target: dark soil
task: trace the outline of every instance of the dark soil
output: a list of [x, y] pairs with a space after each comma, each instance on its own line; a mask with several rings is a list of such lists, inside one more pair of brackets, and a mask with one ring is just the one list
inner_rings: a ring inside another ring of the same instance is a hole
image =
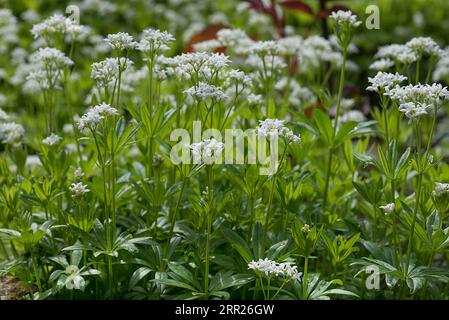
[[7, 274], [7, 275], [0, 276], [0, 300], [17, 300], [22, 299], [23, 296], [31, 292], [30, 287], [25, 286], [23, 282], [19, 279], [11, 275]]

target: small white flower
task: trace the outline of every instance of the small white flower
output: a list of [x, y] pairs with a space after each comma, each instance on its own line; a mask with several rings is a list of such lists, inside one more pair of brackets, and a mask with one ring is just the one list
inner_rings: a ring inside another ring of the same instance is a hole
[[103, 120], [105, 116], [115, 116], [119, 115], [118, 110], [105, 103], [98, 104], [94, 107], [89, 109], [86, 114], [83, 115], [78, 121], [78, 129], [82, 131], [88, 128], [95, 129], [99, 123]]
[[137, 45], [137, 50], [141, 51], [145, 53], [157, 54], [161, 52], [169, 50], [169, 46], [175, 39], [171, 34], [165, 31], [161, 31], [156, 29], [151, 29], [151, 28], [143, 31], [141, 38], [141, 40]]
[[262, 56], [268, 55], [273, 56], [279, 55], [281, 51], [281, 47], [280, 46], [277, 42], [273, 41], [260, 41], [254, 43], [250, 50], [252, 54], [254, 54]]
[[432, 191], [432, 195], [436, 197], [443, 196], [441, 195], [449, 194], [449, 183], [443, 183], [437, 182], [436, 181], [434, 190]]
[[76, 41], [84, 39], [88, 36], [90, 32], [90, 28], [77, 24], [74, 20], [64, 16], [60, 14], [54, 14], [42, 22], [34, 25], [31, 31], [35, 39], [42, 37], [48, 44], [51, 42], [56, 40], [55, 37], [63, 37], [67, 36], [66, 42]]
[[411, 119], [415, 119], [422, 115], [427, 115], [428, 113], [428, 109], [432, 106], [419, 103], [409, 102], [405, 102], [407, 103], [400, 104], [398, 110], [406, 115], [407, 118]]
[[304, 39], [300, 36], [298, 36], [294, 35], [296, 36], [291, 36], [282, 38], [278, 40], [277, 39], [277, 43], [279, 48], [279, 54], [283, 55], [292, 56], [297, 55], [303, 45], [303, 43]]
[[301, 140], [300, 136], [294, 135], [291, 130], [284, 126], [284, 120], [272, 119], [267, 119], [265, 120], [260, 120], [259, 125], [256, 129], [256, 132], [259, 138], [274, 138], [283, 137], [290, 141], [298, 144]]
[[264, 259], [260, 259], [257, 261], [252, 261], [248, 263], [248, 269], [256, 271], [261, 273], [270, 278], [272, 276], [281, 277], [285, 278], [289, 280], [299, 280], [302, 275], [303, 274], [297, 271], [297, 266], [289, 262], [279, 263], [275, 261], [266, 258]]
[[200, 42], [193, 44], [193, 49], [198, 52], [213, 52], [219, 48], [223, 46], [221, 44], [218, 40], [214, 39], [210, 39], [212, 40], [208, 40]]
[[407, 41], [406, 46], [415, 51], [418, 55], [422, 55], [424, 53], [428, 54], [429, 55], [439, 57], [443, 52], [443, 51], [439, 46], [432, 38], [426, 37], [419, 37], [411, 39], [408, 43]]
[[419, 84], [415, 85], [410, 85], [402, 87], [398, 86], [391, 88], [387, 88], [384, 94], [388, 96], [392, 99], [398, 102], [400, 111], [405, 113], [406, 116], [411, 120], [428, 113], [428, 109], [438, 107], [441, 103], [449, 98], [449, 93], [446, 87], [444, 87], [440, 84], [424, 85]]
[[257, 95], [252, 93], [247, 96], [248, 103], [254, 105], [258, 105], [262, 104], [263, 100], [263, 96], [259, 95]]
[[390, 59], [385, 59], [383, 58], [372, 63], [369, 68], [375, 70], [381, 71], [385, 71], [393, 67], [396, 64]]
[[54, 69], [62, 69], [62, 68], [71, 66], [75, 63], [63, 53], [59, 50], [55, 48], [46, 47], [44, 48], [39, 48], [37, 52], [33, 53], [30, 57], [30, 61], [36, 64], [40, 64], [45, 66], [45, 68]]
[[362, 122], [366, 120], [366, 118], [364, 114], [361, 111], [357, 110], [350, 110], [341, 115], [341, 116], [339, 120], [342, 123], [354, 121], [357, 122]]
[[73, 197], [75, 198], [80, 197], [89, 192], [90, 192], [87, 185], [85, 185], [81, 182], [76, 182], [78, 183], [72, 183], [69, 189], [71, 192]]
[[206, 101], [206, 99], [210, 98], [218, 101], [226, 98], [226, 95], [220, 87], [213, 86], [206, 83], [199, 83], [199, 85], [197, 86], [192, 87], [184, 91], [186, 94], [196, 99], [199, 99], [203, 101]]
[[22, 139], [25, 133], [23, 126], [14, 122], [9, 122], [7, 123], [0, 123], [0, 141], [5, 144], [9, 144], [15, 146], [21, 145], [20, 144]]
[[356, 15], [353, 15], [351, 11], [347, 11], [339, 10], [336, 13], [334, 10], [330, 16], [331, 19], [335, 20], [338, 24], [342, 25], [346, 24], [352, 27], [359, 27], [362, 23], [362, 22], [358, 20]]
[[42, 143], [48, 146], [54, 146], [58, 144], [59, 144], [62, 139], [62, 137], [61, 137], [56, 134], [52, 133], [52, 134], [44, 139], [43, 139]]
[[9, 115], [2, 109], [0, 107], [0, 121], [7, 120], [9, 119]]
[[302, 228], [301, 227], [301, 231], [305, 233], [309, 233], [310, 231], [310, 226], [308, 224], [304, 224]]
[[84, 173], [82, 169], [83, 168], [78, 167], [74, 172], [74, 176], [76, 180], [80, 180], [84, 177]]
[[383, 206], [378, 207], [383, 210], [386, 215], [389, 215], [393, 213], [395, 209], [395, 205], [394, 203], [390, 203]]
[[367, 91], [382, 92], [386, 90], [386, 89], [391, 88], [396, 85], [408, 79], [406, 78], [408, 77], [403, 76], [398, 73], [394, 74], [382, 72], [378, 72], [374, 78], [368, 77], [368, 81], [371, 85], [367, 87]]
[[446, 84], [449, 80], [449, 48], [446, 48], [446, 50], [442, 52], [441, 56], [434, 70], [432, 78], [435, 82], [438, 81], [446, 80]]
[[221, 155], [223, 150], [225, 146], [224, 143], [220, 142], [213, 138], [207, 139], [200, 142], [191, 144], [190, 147], [192, 154], [194, 164], [202, 163], [211, 164], [218, 160]]
[[389, 45], [380, 47], [375, 57], [378, 58], [389, 59], [401, 65], [409, 65], [417, 61], [418, 57], [416, 52], [406, 45], [393, 44]]
[[125, 50], [130, 50], [136, 48], [137, 44], [134, 40], [132, 36], [127, 33], [123, 32], [118, 32], [120, 33], [113, 34], [109, 34], [105, 40], [114, 50], [122, 51]]
[[226, 47], [231, 50], [237, 54], [244, 54], [248, 53], [254, 42], [243, 30], [239, 29], [222, 29], [217, 32], [217, 39], [222, 45], [222, 46]]

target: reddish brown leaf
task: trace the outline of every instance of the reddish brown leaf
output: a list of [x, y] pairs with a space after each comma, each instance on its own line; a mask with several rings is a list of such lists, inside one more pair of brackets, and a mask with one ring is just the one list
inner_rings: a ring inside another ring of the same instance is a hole
[[319, 109], [323, 111], [323, 112], [327, 112], [326, 108], [325, 108], [321, 102], [316, 103], [316, 104], [309, 107], [305, 109], [304, 110], [304, 114], [305, 114], [307, 118], [311, 118], [311, 117], [313, 113], [314, 109]]
[[251, 8], [257, 11], [262, 13], [266, 13], [266, 9], [261, 0], [247, 0], [247, 1], [250, 5]]
[[282, 6], [282, 7], [290, 10], [303, 12], [309, 14], [309, 15], [313, 15], [314, 14], [312, 8], [307, 4], [302, 1], [285, 1], [279, 4]]
[[[194, 51], [193, 46], [194, 44], [209, 40], [216, 39], [216, 36], [219, 30], [229, 28], [229, 26], [222, 24], [218, 24], [216, 25], [212, 25], [208, 26], [199, 33], [193, 36], [189, 41], [186, 46], [184, 50], [184, 52], [192, 52]], [[218, 51], [216, 52], [224, 52], [224, 48], [220, 48], [216, 50]]]

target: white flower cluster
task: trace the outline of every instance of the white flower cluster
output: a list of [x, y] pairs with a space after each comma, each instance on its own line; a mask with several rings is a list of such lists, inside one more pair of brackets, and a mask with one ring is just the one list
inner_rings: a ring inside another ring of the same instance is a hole
[[156, 29], [151, 29], [151, 28], [143, 31], [141, 38], [141, 40], [137, 45], [137, 50], [141, 51], [145, 53], [154, 54], [158, 54], [161, 52], [169, 50], [169, 46], [175, 39], [171, 34], [165, 31], [161, 31]]
[[411, 39], [408, 43], [407, 41], [406, 46], [415, 51], [420, 57], [420, 55], [425, 54], [437, 57], [441, 56], [441, 55], [443, 51], [440, 47], [432, 38], [428, 37], [419, 37]]
[[42, 143], [46, 145], [51, 147], [52, 146], [58, 145], [61, 141], [62, 139], [63, 138], [54, 133], [52, 133], [52, 134], [44, 139], [43, 139]]
[[398, 86], [391, 89], [387, 88], [385, 95], [389, 96], [391, 99], [396, 100], [399, 104], [399, 111], [403, 112], [409, 119], [415, 119], [422, 115], [427, 114], [428, 109], [439, 106], [443, 101], [449, 99], [449, 93], [446, 87], [444, 87], [440, 84], [424, 85], [420, 84], [416, 85], [410, 85], [402, 87]]
[[348, 122], [362, 122], [366, 120], [366, 118], [364, 114], [361, 111], [357, 110], [349, 110], [341, 115], [339, 119], [339, 122], [343, 123]]
[[372, 63], [369, 67], [371, 69], [381, 71], [385, 71], [391, 68], [395, 65], [394, 61], [388, 58], [383, 58], [381, 59], [376, 61]]
[[[148, 74], [148, 70], [147, 66], [143, 66], [143, 67], [139, 69], [135, 69], [133, 66], [129, 65], [129, 66], [122, 74], [122, 78], [121, 91], [130, 93], [134, 91], [134, 87], [142, 83], [146, 78]], [[164, 78], [165, 80], [164, 74], [156, 70], [155, 75], [156, 78], [162, 81]]]
[[316, 102], [317, 98], [315, 94], [309, 89], [300, 85], [295, 79], [290, 79], [286, 77], [283, 77], [275, 84], [274, 89], [281, 91], [285, 91], [285, 94], [288, 94], [288, 100], [291, 105], [296, 106], [300, 106], [305, 103], [312, 103]]
[[9, 119], [9, 115], [2, 109], [0, 107], [0, 121], [4, 120], [8, 120]]
[[85, 175], [82, 169], [83, 168], [77, 167], [79, 168], [76, 168], [74, 172], [74, 176], [76, 180], [81, 180], [84, 176]]
[[16, 146], [20, 145], [22, 139], [25, 133], [24, 129], [21, 125], [14, 122], [8, 122], [6, 123], [0, 123], [0, 141], [5, 144], [10, 144], [8, 145]]
[[81, 182], [76, 182], [78, 183], [72, 183], [69, 189], [72, 194], [72, 198], [73, 196], [75, 198], [80, 197], [89, 192], [90, 192], [87, 185], [85, 185]]
[[217, 34], [217, 39], [221, 45], [225, 47], [229, 50], [237, 54], [247, 54], [251, 48], [253, 46], [254, 42], [243, 30], [239, 29], [221, 29]]
[[346, 24], [352, 27], [359, 27], [362, 23], [362, 22], [358, 20], [356, 15], [353, 15], [351, 11], [347, 11], [339, 10], [338, 11], [334, 11], [330, 16], [331, 19], [335, 20], [338, 24], [342, 25]]
[[17, 33], [18, 28], [17, 23], [17, 18], [13, 14], [11, 10], [7, 9], [0, 9], [0, 52], [5, 51], [8, 47], [9, 44], [18, 42]]
[[449, 48], [446, 48], [446, 49], [442, 54], [440, 59], [437, 64], [433, 73], [432, 78], [435, 81], [446, 81], [447, 84], [449, 81]]
[[281, 50], [280, 46], [277, 42], [273, 41], [260, 41], [258, 42], [254, 42], [250, 49], [250, 53], [262, 56], [268, 55], [270, 56], [274, 56], [279, 55]]
[[56, 38], [54, 37], [63, 36], [61, 37], [67, 36], [67, 42], [80, 40], [85, 39], [90, 32], [90, 30], [88, 27], [80, 25], [73, 20], [60, 14], [54, 14], [42, 22], [33, 26], [31, 32], [35, 39], [41, 37], [49, 44]]
[[97, 15], [104, 16], [106, 16], [117, 11], [117, 6], [116, 4], [109, 1], [103, 0], [82, 0], [79, 4], [80, 11], [83, 12], [93, 12]]
[[434, 190], [432, 191], [432, 195], [436, 197], [439, 197], [446, 194], [449, 194], [449, 184], [447, 183], [441, 183], [437, 182], [436, 181]]
[[75, 63], [62, 52], [55, 48], [46, 47], [44, 48], [40, 48], [30, 56], [31, 65], [29, 66], [30, 71], [25, 80], [33, 81], [38, 84], [40, 88], [45, 89], [57, 87], [55, 86], [62, 78], [65, 68], [72, 66]]
[[230, 61], [228, 57], [222, 54], [205, 52], [194, 52], [196, 53], [191, 53], [179, 55], [172, 58], [167, 58], [163, 61], [168, 65], [167, 70], [168, 73], [182, 79], [193, 79], [196, 81], [203, 81], [208, 83], [212, 83], [219, 78], [225, 78], [225, 70], [229, 67]]
[[379, 48], [377, 53], [376, 53], [375, 57], [381, 59], [387, 59], [394, 62], [399, 65], [409, 65], [416, 61], [417, 61], [418, 57], [417, 53], [409, 47], [405, 45], [397, 44], [393, 44], [389, 45], [383, 46]]
[[300, 280], [303, 273], [297, 271], [297, 266], [289, 262], [280, 263], [273, 261], [266, 258], [264, 259], [260, 259], [257, 261], [252, 261], [248, 263], [248, 269], [252, 270], [257, 271], [263, 274], [267, 277], [275, 276], [278, 277], [282, 277], [287, 279]]
[[258, 56], [260, 55], [249, 55], [245, 61], [245, 65], [257, 71], [255, 74], [260, 75], [259, 71], [263, 71], [264, 77], [271, 77], [275, 74], [279, 72], [287, 66], [284, 61], [280, 56], [264, 55]]
[[118, 59], [116, 58], [106, 58], [105, 60], [98, 62], [92, 64], [91, 78], [96, 81], [97, 85], [101, 87], [105, 87], [113, 85], [118, 76], [120, 68], [123, 72], [127, 68], [133, 65], [133, 62], [126, 58], [122, 57]]
[[251, 84], [252, 80], [251, 78], [242, 71], [235, 69], [233, 69], [229, 71], [227, 80], [228, 84], [229, 85], [242, 84], [243, 86], [247, 86]]
[[301, 140], [300, 136], [295, 135], [291, 130], [284, 126], [284, 120], [272, 119], [268, 119], [264, 120], [259, 120], [259, 125], [256, 129], [256, 132], [259, 138], [275, 138], [282, 137], [286, 138], [290, 142], [298, 143], [302, 141]]
[[46, 47], [44, 48], [39, 48], [37, 52], [33, 53], [30, 57], [30, 61], [33, 63], [38, 64], [45, 66], [45, 68], [55, 70], [64, 69], [62, 68], [69, 67], [75, 63], [69, 58], [61, 51], [55, 48]]
[[296, 35], [292, 36], [290, 36], [282, 38], [280, 38], [277, 42], [279, 47], [279, 51], [280, 55], [285, 56], [295, 56], [298, 54], [302, 47], [304, 39], [300, 36]]
[[438, 58], [440, 58], [444, 55], [444, 51], [440, 47], [432, 38], [426, 37], [418, 37], [412, 39], [405, 44], [393, 44], [380, 47], [375, 57], [381, 60], [379, 60], [374, 62], [371, 67], [372, 69], [385, 70], [395, 65], [409, 65], [415, 62], [425, 54]]
[[219, 101], [225, 99], [226, 97], [225, 93], [223, 92], [221, 88], [216, 86], [210, 85], [206, 83], [200, 82], [198, 86], [195, 86], [188, 89], [184, 91], [184, 93], [193, 98], [198, 100], [202, 100], [204, 102], [209, 98], [214, 99], [212, 100]]
[[397, 73], [395, 74], [382, 72], [378, 72], [375, 77], [371, 78], [369, 76], [368, 81], [371, 85], [367, 87], [366, 91], [367, 90], [370, 91], [379, 92], [383, 92], [387, 89], [391, 88], [396, 85], [408, 79], [404, 76]]
[[395, 203], [390, 203], [383, 206], [378, 207], [383, 210], [386, 215], [389, 215], [393, 213], [395, 209]]
[[299, 72], [307, 74], [312, 70], [318, 70], [322, 67], [323, 63], [331, 63], [333, 66], [338, 67], [341, 65], [343, 58], [341, 52], [334, 50], [330, 41], [322, 37], [318, 36], [311, 36], [304, 40], [301, 46], [298, 54], [298, 58], [301, 63], [299, 65]]
[[118, 32], [120, 33], [113, 34], [109, 34], [105, 40], [113, 49], [119, 51], [135, 49], [137, 46], [137, 42], [135, 42], [133, 37], [127, 33], [125, 32]]
[[107, 116], [114, 116], [119, 115], [118, 110], [105, 103], [100, 104], [95, 106], [87, 111], [87, 113], [82, 116], [78, 121], [78, 129], [82, 131], [89, 129], [95, 129], [100, 122]]
[[215, 39], [210, 39], [212, 40], [207, 40], [193, 44], [193, 49], [198, 52], [212, 52], [216, 50], [221, 47], [222, 47], [222, 45], [219, 41]]
[[213, 138], [207, 139], [200, 142], [191, 144], [190, 147], [193, 159], [193, 163], [198, 164], [200, 163], [211, 164], [218, 160], [221, 155], [223, 150], [225, 146], [224, 143], [220, 142]]

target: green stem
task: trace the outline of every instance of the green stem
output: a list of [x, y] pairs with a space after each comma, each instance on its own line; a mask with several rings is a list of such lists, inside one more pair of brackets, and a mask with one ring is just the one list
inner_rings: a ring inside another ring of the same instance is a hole
[[36, 258], [34, 254], [35, 253], [31, 253], [31, 254], [33, 269], [35, 276], [35, 277], [39, 292], [42, 292], [42, 288], [41, 281], [40, 277], [37, 263]]
[[265, 244], [267, 240], [268, 227], [270, 220], [271, 215], [272, 205], [274, 194], [274, 189], [276, 185], [277, 179], [278, 174], [282, 166], [288, 147], [288, 145], [286, 145], [281, 158], [278, 169], [276, 167], [276, 171], [273, 176], [272, 183], [269, 196], [269, 200], [267, 209], [267, 213], [265, 217], [265, 220], [263, 228], [262, 241], [261, 255], [264, 256], [265, 248]]
[[341, 102], [343, 93], [345, 76], [345, 68], [347, 57], [347, 49], [343, 49], [343, 62], [341, 67], [340, 76], [340, 80], [338, 93], [337, 108], [334, 121], [332, 139], [331, 141], [332, 145], [329, 149], [328, 160], [328, 165], [326, 175], [326, 179], [323, 200], [323, 208], [325, 211], [327, 204], [328, 193], [332, 164], [332, 158], [334, 150], [333, 146], [335, 138], [337, 131], [339, 116], [341, 109]]
[[302, 285], [303, 293], [302, 291], [303, 300], [307, 300], [307, 292], [308, 286], [307, 282], [308, 272], [308, 257], [309, 256], [305, 257], [304, 267], [303, 280], [302, 278], [303, 283]]
[[177, 217], [177, 215], [180, 205], [185, 188], [187, 180], [187, 178], [183, 177], [181, 189], [177, 201], [171, 220], [170, 230], [169, 233], [168, 242], [166, 246], [164, 256], [167, 260], [167, 264], [168, 262], [168, 254], [171, 241], [172, 237], [173, 237], [174, 229]]
[[208, 166], [208, 175], [209, 187], [208, 193], [209, 207], [209, 211], [207, 214], [206, 221], [207, 225], [206, 236], [205, 261], [204, 284], [206, 299], [209, 297], [209, 264], [210, 246], [211, 230], [211, 226], [213, 218], [213, 212], [214, 214], [213, 207], [213, 170], [212, 166]]
[[416, 222], [420, 203], [422, 180], [423, 175], [421, 165], [422, 167], [421, 154], [421, 135], [419, 123], [416, 123], [415, 127], [416, 131], [417, 147], [417, 166], [418, 172], [417, 181], [417, 185], [415, 193], [415, 205], [409, 240], [407, 249], [406, 264], [405, 269], [404, 267], [405, 272], [404, 276], [406, 277], [408, 275], [411, 253]]
[[112, 258], [112, 257], [108, 255], [107, 257], [108, 271], [109, 291], [110, 289], [111, 298], [115, 297], [114, 296], [113, 278]]

